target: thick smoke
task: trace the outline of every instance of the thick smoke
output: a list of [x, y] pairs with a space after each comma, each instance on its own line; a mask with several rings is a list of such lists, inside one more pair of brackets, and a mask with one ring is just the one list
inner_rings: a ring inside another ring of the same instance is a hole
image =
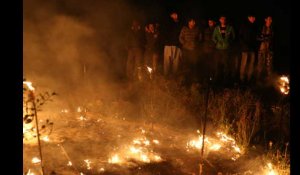
[[104, 1], [47, 1], [29, 0], [24, 2], [24, 26], [23, 33], [24, 39], [23, 58], [24, 78], [33, 82], [39, 91], [50, 90], [60, 93], [60, 98], [76, 103], [79, 99], [90, 97], [97, 92], [99, 93], [105, 91], [106, 94], [114, 94], [108, 82], [113, 82], [123, 77], [124, 67], [126, 59], [126, 54], [124, 36], [129, 26], [135, 11], [133, 7], [122, 1], [116, 1], [112, 2]]

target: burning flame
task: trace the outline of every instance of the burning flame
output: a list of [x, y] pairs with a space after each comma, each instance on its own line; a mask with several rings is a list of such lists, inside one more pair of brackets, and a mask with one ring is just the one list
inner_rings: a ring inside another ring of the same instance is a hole
[[81, 107], [78, 107], [77, 110], [78, 113], [82, 112], [82, 111]]
[[153, 69], [151, 67], [147, 66], [147, 69], [150, 74], [152, 73]]
[[35, 157], [32, 159], [32, 163], [35, 164], [42, 162], [41, 161], [39, 158]]
[[272, 163], [267, 163], [267, 166], [266, 175], [278, 175], [278, 172], [273, 169], [273, 167]]
[[[220, 151], [221, 148], [225, 148], [231, 152], [232, 152], [235, 154], [232, 158], [232, 160], [236, 160], [242, 153], [241, 149], [239, 148], [234, 139], [226, 135], [225, 133], [221, 132], [217, 132], [216, 135], [219, 138], [214, 138], [206, 136], [204, 140], [206, 149], [210, 150], [211, 151]], [[194, 140], [188, 141], [187, 146], [187, 151], [189, 151], [189, 148], [194, 148], [198, 150], [202, 149], [203, 140], [203, 136], [199, 134], [198, 139]], [[200, 134], [200, 132], [201, 131], [197, 130], [197, 133]]]
[[116, 154], [110, 158], [108, 162], [112, 164], [117, 164], [121, 163], [121, 161], [118, 155]]
[[85, 161], [87, 165], [87, 169], [90, 170], [91, 168], [90, 164], [92, 163], [90, 160], [86, 159], [87, 160], [83, 160]]
[[69, 160], [67, 166], [72, 166], [72, 162], [70, 161]]
[[138, 148], [132, 147], [130, 147], [130, 151], [134, 154], [140, 153], [142, 151]]
[[88, 120], [83, 116], [80, 116], [78, 119], [82, 121], [84, 120]]
[[159, 144], [159, 141], [157, 140], [153, 140], [153, 143], [158, 144]]
[[32, 82], [26, 81], [24, 81], [23, 84], [25, 84], [28, 88], [29, 90], [34, 91], [35, 90], [33, 86], [32, 87]]
[[[132, 140], [131, 144], [122, 148], [119, 153], [114, 155], [110, 158], [108, 162], [114, 164], [119, 164], [123, 163], [127, 160], [134, 160], [146, 163], [154, 162], [158, 162], [162, 160], [162, 158], [160, 156], [153, 152], [152, 148], [151, 150], [152, 143], [156, 145], [159, 144], [159, 140], [153, 139], [152, 142], [145, 137], [140, 137], [142, 138], [137, 138]], [[142, 130], [142, 131], [146, 132], [143, 130]]]
[[221, 145], [219, 144], [215, 144], [211, 146], [210, 149], [216, 151], [220, 149], [221, 147]]
[[47, 142], [51, 141], [50, 140], [48, 136], [44, 136], [42, 139], [43, 141]]
[[100, 168], [100, 172], [104, 172], [106, 170], [104, 168]]
[[280, 77], [278, 83], [279, 81], [279, 88], [281, 92], [282, 93], [286, 95], [289, 94], [289, 88], [290, 90], [289, 83], [289, 78], [286, 76], [282, 76]]
[[30, 169], [29, 169], [26, 175], [34, 175], [36, 174], [32, 173]]
[[154, 155], [154, 159], [157, 161], [161, 161], [162, 160], [160, 156], [156, 155]]
[[66, 109], [64, 109], [60, 112], [64, 113], [68, 113], [69, 111]]
[[147, 155], [143, 154], [142, 153], [140, 157], [143, 162], [150, 163], [150, 160]]

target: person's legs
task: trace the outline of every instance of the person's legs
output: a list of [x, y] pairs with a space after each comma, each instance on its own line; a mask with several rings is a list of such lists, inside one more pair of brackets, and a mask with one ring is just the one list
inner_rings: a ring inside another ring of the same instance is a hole
[[174, 50], [173, 55], [172, 59], [173, 57], [172, 63], [173, 61], [172, 68], [172, 74], [175, 75], [178, 73], [179, 69], [180, 62], [182, 58], [182, 53], [181, 49], [175, 46], [171, 46], [173, 47], [172, 50], [173, 52]]
[[152, 63], [153, 73], [156, 73], [157, 71], [158, 60], [159, 56], [158, 53], [153, 53], [152, 56]]
[[171, 46], [165, 46], [164, 49], [164, 75], [167, 77], [168, 76], [170, 72], [171, 56]]
[[248, 53], [246, 52], [242, 52], [241, 62], [240, 69], [240, 80], [243, 81], [244, 81], [245, 73], [246, 66]]
[[133, 78], [134, 66], [134, 57], [132, 49], [129, 49], [128, 54], [126, 65], [126, 74], [128, 79], [132, 79]]
[[250, 81], [252, 77], [253, 73], [253, 71], [255, 60], [255, 52], [250, 52], [249, 55], [250, 53], [249, 57], [250, 55], [249, 59], [250, 58], [248, 69], [248, 74], [247, 75], [248, 81]]
[[142, 65], [143, 56], [143, 52], [142, 49], [137, 48], [133, 50], [135, 51], [134, 52], [135, 56], [134, 54], [135, 65], [134, 72], [135, 70], [134, 74], [134, 77], [137, 77], [138, 73], [138, 70], [141, 69]]
[[272, 73], [273, 56], [271, 51], [268, 51], [266, 54], [266, 66], [267, 76], [270, 77]]
[[260, 51], [258, 55], [258, 60], [257, 69], [256, 76], [257, 78], [255, 79], [260, 80], [262, 78], [263, 68], [264, 70], [265, 58], [265, 53], [262, 51]]

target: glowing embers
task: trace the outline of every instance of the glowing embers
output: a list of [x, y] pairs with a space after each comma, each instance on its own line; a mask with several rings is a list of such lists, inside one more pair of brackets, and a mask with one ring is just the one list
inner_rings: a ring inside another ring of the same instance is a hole
[[[206, 152], [213, 151], [220, 153], [230, 152], [231, 159], [234, 160], [238, 159], [242, 153], [241, 149], [240, 148], [236, 143], [234, 139], [226, 135], [225, 133], [221, 132], [217, 132], [216, 134], [216, 138], [205, 136], [204, 143], [205, 150]], [[202, 148], [203, 140], [203, 136], [199, 134], [201, 133], [198, 131], [196, 132], [200, 135], [198, 135], [198, 139], [194, 139], [187, 142], [187, 147], [186, 145], [187, 151], [189, 151], [192, 149], [201, 150]]]
[[131, 143], [130, 144], [123, 147], [118, 153], [114, 154], [109, 158], [108, 162], [112, 164], [124, 164], [128, 162], [134, 161], [146, 163], [154, 162], [158, 162], [162, 161], [162, 160], [161, 156], [153, 151], [152, 147], [161, 143], [156, 139], [150, 140], [145, 137], [141, 137], [139, 138], [133, 139]]
[[285, 95], [288, 95], [289, 93], [290, 86], [289, 85], [289, 78], [286, 76], [281, 76], [278, 81], [278, 87], [281, 93]]

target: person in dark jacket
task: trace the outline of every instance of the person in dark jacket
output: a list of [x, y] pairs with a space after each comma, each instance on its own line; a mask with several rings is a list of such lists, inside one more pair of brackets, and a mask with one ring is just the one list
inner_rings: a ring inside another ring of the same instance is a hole
[[203, 66], [201, 67], [205, 70], [201, 71], [205, 74], [205, 77], [211, 77], [214, 71], [213, 69], [215, 64], [214, 58], [213, 56], [215, 49], [215, 45], [212, 39], [212, 37], [215, 27], [216, 22], [211, 18], [210, 17], [207, 21], [207, 25], [209, 25], [204, 29], [203, 34], [202, 53], [202, 62]]
[[132, 25], [126, 37], [127, 41], [127, 49], [128, 53], [126, 69], [127, 78], [130, 79], [134, 79], [137, 77], [138, 69], [142, 64], [143, 59], [143, 55], [145, 43], [145, 39], [143, 29], [142, 31], [140, 23], [136, 20], [133, 20]]
[[245, 81], [245, 75], [248, 82], [249, 82], [252, 77], [252, 75], [254, 71], [254, 65], [256, 58], [258, 46], [257, 38], [258, 34], [258, 29], [255, 21], [256, 19], [254, 15], [249, 13], [248, 17], [247, 22], [240, 27], [239, 34], [241, 53], [240, 76], [240, 81], [243, 82]]
[[171, 18], [167, 24], [166, 23], [166, 27], [164, 35], [164, 74], [167, 78], [171, 75], [176, 76], [176, 75], [178, 71], [180, 61], [182, 56], [182, 52], [180, 47], [179, 36], [182, 25], [179, 19], [178, 14], [178, 13], [174, 11], [170, 13], [170, 18]]
[[144, 63], [148, 66], [152, 68], [154, 74], [155, 73], [157, 72], [158, 60], [159, 58], [160, 34], [158, 30], [158, 26], [155, 25], [155, 23], [151, 23], [151, 22], [145, 27], [146, 39], [145, 51], [145, 55], [144, 59], [145, 59]]
[[273, 55], [273, 38], [274, 34], [272, 26], [272, 18], [271, 16], [267, 16], [265, 19], [265, 23], [261, 29], [259, 35], [258, 39], [260, 42], [258, 54], [257, 74], [257, 79], [262, 79], [263, 77], [263, 73], [266, 72], [267, 78], [271, 78], [270, 77], [272, 73]]
[[198, 72], [199, 54], [199, 44], [202, 38], [202, 34], [199, 29], [196, 25], [196, 22], [194, 18], [190, 18], [189, 20], [188, 18], [188, 25], [183, 27], [181, 31], [179, 36], [179, 40], [182, 45], [183, 55], [183, 63], [182, 61], [185, 76], [188, 77], [192, 78], [189, 80], [194, 81], [198, 81]]

